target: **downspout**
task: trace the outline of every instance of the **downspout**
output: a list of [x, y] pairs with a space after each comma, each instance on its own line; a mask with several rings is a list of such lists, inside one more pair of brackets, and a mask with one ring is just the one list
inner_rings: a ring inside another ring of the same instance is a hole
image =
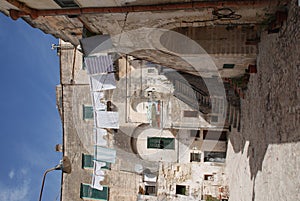
[[265, 5], [271, 6], [271, 4], [276, 5], [279, 3], [276, 1], [263, 0], [259, 1], [252, 0], [238, 1], [206, 1], [196, 2], [174, 3], [163, 4], [151, 5], [142, 5], [128, 6], [102, 7], [79, 8], [57, 9], [47, 9], [39, 10], [28, 7], [26, 4], [22, 3], [17, 0], [5, 0], [20, 9], [20, 11], [15, 9], [10, 10], [10, 14], [11, 18], [15, 20], [21, 17], [28, 15], [33, 19], [34, 19], [40, 16], [70, 15], [94, 14], [101, 13], [117, 13], [140, 12], [163, 11], [188, 10], [192, 9], [211, 8], [209, 7], [215, 8], [226, 7], [255, 6], [259, 7]]

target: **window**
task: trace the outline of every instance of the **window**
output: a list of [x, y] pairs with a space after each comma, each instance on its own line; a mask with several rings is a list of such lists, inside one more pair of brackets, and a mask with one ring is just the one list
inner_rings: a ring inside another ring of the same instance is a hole
[[80, 194], [80, 198], [92, 199], [99, 200], [108, 200], [108, 187], [104, 186], [102, 191], [95, 189], [91, 188], [89, 184], [81, 184]]
[[156, 195], [156, 187], [154, 186], [145, 186], [145, 195]]
[[83, 27], [82, 34], [82, 38], [86, 38], [97, 35], [97, 34], [91, 31], [84, 26]]
[[205, 150], [204, 155], [204, 162], [217, 162], [224, 163], [226, 158], [226, 152], [206, 152]]
[[[94, 164], [94, 157], [93, 155], [83, 154], [82, 155], [82, 168], [86, 169], [93, 168]], [[111, 163], [105, 162], [106, 164], [107, 165], [101, 168], [103, 169], [110, 169], [111, 167]], [[99, 162], [101, 162], [100, 160]]]
[[184, 112], [183, 115], [185, 117], [198, 117], [198, 111], [182, 111]]
[[84, 55], [83, 57], [82, 55], [82, 70], [86, 70], [85, 59]]
[[153, 137], [148, 137], [147, 140], [147, 148], [150, 149], [148, 148], [161, 149], [175, 149], [175, 141], [174, 143], [175, 139], [173, 138], [169, 138]]
[[216, 122], [214, 123], [218, 122], [218, 116], [211, 116], [211, 122]]
[[94, 164], [93, 157], [92, 155], [88, 155], [82, 154], [82, 168], [93, 168]]
[[196, 138], [200, 138], [200, 130], [191, 130], [190, 133], [190, 137]]
[[176, 194], [185, 195], [186, 195], [187, 191], [186, 186], [182, 185], [176, 185]]
[[83, 117], [84, 121], [86, 119], [93, 119], [94, 114], [93, 113], [93, 108], [94, 107], [90, 106], [83, 105]]
[[194, 162], [192, 161], [197, 162], [201, 162], [201, 153], [190, 153], [190, 162]]
[[227, 141], [227, 132], [225, 131], [212, 131], [204, 130], [203, 135], [203, 140], [214, 140], [223, 141]]
[[234, 68], [235, 64], [225, 64], [224, 63], [223, 68]]
[[213, 175], [209, 175], [211, 174], [207, 175], [204, 175], [204, 180], [211, 181], [215, 180], [214, 179]]
[[73, 1], [75, 0], [54, 0], [60, 7], [65, 8], [73, 8], [80, 7]]
[[155, 69], [153, 68], [151, 68], [147, 70], [149, 74], [151, 74], [155, 73]]

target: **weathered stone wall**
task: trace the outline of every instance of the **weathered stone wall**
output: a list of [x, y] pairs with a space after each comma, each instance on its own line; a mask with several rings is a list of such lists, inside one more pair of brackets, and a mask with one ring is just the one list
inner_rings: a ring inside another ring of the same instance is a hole
[[300, 107], [299, 103], [300, 99], [300, 30], [300, 8], [297, 4], [297, 0], [293, 0], [289, 6], [289, 12], [287, 21], [282, 28], [279, 33], [270, 34], [262, 33], [257, 65], [257, 74], [251, 75], [245, 100], [241, 100], [242, 118], [242, 123], [241, 132], [237, 133], [235, 129], [229, 135], [230, 141], [228, 149], [227, 172], [230, 179], [230, 188], [231, 196], [230, 200], [248, 201], [275, 200], [300, 200], [299, 193], [300, 185], [299, 174], [300, 162], [299, 158], [300, 150]]
[[89, 84], [89, 78], [85, 69], [83, 61], [83, 56], [81, 52], [69, 43], [63, 42], [65, 41], [60, 40], [59, 48], [58, 53], [64, 54], [60, 58], [61, 79], [61, 84]]
[[[93, 119], [83, 119], [83, 105], [92, 106], [90, 87], [86, 70], [82, 70], [82, 56], [80, 52], [75, 50], [69, 43], [64, 43], [62, 40], [60, 44], [61, 46], [59, 51], [61, 58], [61, 81], [62, 105], [63, 135], [64, 154], [70, 158], [72, 167], [72, 174], [63, 174], [62, 189], [62, 201], [80, 201], [80, 189], [81, 183], [91, 184], [93, 171], [90, 169], [82, 169], [82, 154], [94, 155], [93, 133], [94, 121]], [[140, 178], [140, 176], [133, 173], [121, 172], [120, 159], [117, 159], [116, 164], [112, 164], [112, 171], [106, 170], [106, 177], [102, 184], [109, 187], [109, 200], [121, 200], [128, 201], [135, 200], [138, 192], [138, 185]], [[112, 145], [111, 138], [113, 138], [111, 133], [109, 131], [108, 136], [109, 145]], [[110, 91], [105, 95], [111, 96]], [[76, 56], [74, 59], [74, 53]]]
[[91, 184], [91, 172], [87, 170], [82, 169], [82, 154], [92, 154], [91, 151], [93, 147], [88, 146], [88, 142], [92, 143], [91, 139], [93, 130], [93, 120], [83, 120], [82, 110], [83, 104], [91, 105], [90, 93], [88, 85], [84, 86], [64, 85], [63, 88], [63, 136], [64, 155], [68, 156], [71, 162], [72, 168], [72, 174], [63, 174], [62, 187], [62, 201], [67, 201], [71, 200], [76, 201], [80, 201], [80, 184], [83, 183]]

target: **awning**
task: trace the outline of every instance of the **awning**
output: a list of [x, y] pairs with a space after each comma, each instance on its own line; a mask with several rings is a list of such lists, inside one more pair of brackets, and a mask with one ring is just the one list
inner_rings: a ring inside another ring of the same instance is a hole
[[147, 182], [154, 182], [154, 184], [157, 180], [157, 176], [153, 174], [144, 174], [144, 181]]
[[106, 139], [104, 139], [104, 136], [107, 135], [107, 131], [105, 129], [97, 128], [95, 129], [94, 130], [95, 139], [94, 137], [95, 141], [95, 143], [94, 144], [98, 146], [107, 146], [107, 144], [108, 144]]
[[95, 146], [95, 150], [94, 159], [95, 161], [99, 161], [111, 163], [115, 163], [116, 154], [116, 150], [102, 147], [100, 146]]
[[118, 129], [119, 127], [119, 116], [118, 112], [104, 111], [95, 111], [96, 115], [96, 127], [99, 128], [113, 128]]
[[106, 53], [110, 51], [112, 51], [113, 47], [110, 35], [97, 35], [90, 37], [81, 39], [80, 42], [82, 49], [83, 52], [85, 56], [98, 55], [96, 54]]
[[91, 88], [92, 91], [100, 91], [114, 89], [116, 88], [116, 84], [115, 77], [114, 73], [110, 73], [108, 74], [98, 75], [90, 76], [90, 80]]
[[113, 63], [111, 55], [107, 55], [105, 56], [89, 57], [85, 57], [84, 60], [87, 70], [87, 73], [91, 75], [105, 73], [113, 72]]

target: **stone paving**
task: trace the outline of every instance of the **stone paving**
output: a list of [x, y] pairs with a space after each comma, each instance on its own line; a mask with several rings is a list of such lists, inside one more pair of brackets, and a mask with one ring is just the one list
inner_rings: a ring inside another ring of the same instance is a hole
[[245, 99], [241, 101], [241, 133], [233, 129], [229, 137], [227, 157], [227, 172], [230, 184], [230, 201], [291, 200], [300, 200], [300, 160], [299, 156], [300, 152], [300, 42], [300, 8], [295, 0], [289, 5], [289, 12], [287, 21], [279, 32], [271, 34], [262, 33], [257, 62], [258, 73], [251, 75]]

